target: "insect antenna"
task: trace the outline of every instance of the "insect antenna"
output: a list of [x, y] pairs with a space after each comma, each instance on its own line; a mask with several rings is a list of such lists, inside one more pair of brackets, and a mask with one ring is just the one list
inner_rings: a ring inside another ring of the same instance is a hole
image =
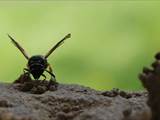
[[16, 42], [8, 33], [8, 36], [11, 40], [14, 45], [19, 49], [26, 59], [29, 59], [29, 57], [26, 52], [20, 45], [18, 42]]
[[53, 49], [52, 47], [49, 51], [45, 56], [45, 58], [48, 58], [51, 53], [64, 43], [65, 40], [71, 37], [71, 34], [67, 34], [66, 36], [55, 45], [54, 44]]

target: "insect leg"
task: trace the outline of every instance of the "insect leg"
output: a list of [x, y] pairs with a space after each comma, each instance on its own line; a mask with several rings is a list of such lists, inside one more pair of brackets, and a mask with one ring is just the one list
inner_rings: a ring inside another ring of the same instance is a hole
[[29, 69], [25, 68], [23, 69], [24, 75], [26, 73], [30, 73]]
[[55, 75], [51, 72], [47, 70], [44, 71], [48, 72], [51, 76], [51, 78], [48, 85], [48, 88], [50, 88], [50, 86], [54, 84], [55, 85], [57, 85], [56, 78], [55, 80]]
[[50, 64], [48, 64], [48, 65], [49, 70], [52, 74], [53, 72], [52, 68]]
[[23, 70], [23, 76], [27, 76], [30, 77], [30, 73], [29, 69], [25, 68]]
[[48, 70], [48, 72], [51, 76], [51, 80], [56, 81], [56, 78], [53, 72], [51, 65], [48, 63], [49, 72]]
[[44, 74], [40, 75], [44, 77], [43, 81], [47, 80], [46, 79], [46, 76]]
[[44, 71], [48, 72], [51, 76], [51, 80], [50, 78], [51, 81], [56, 81], [55, 76], [53, 73], [47, 70]]

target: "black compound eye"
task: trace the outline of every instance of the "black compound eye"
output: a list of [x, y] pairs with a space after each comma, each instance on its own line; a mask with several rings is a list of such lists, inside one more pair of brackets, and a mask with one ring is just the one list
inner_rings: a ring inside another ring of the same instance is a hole
[[32, 56], [29, 60], [28, 64], [31, 65], [38, 64], [45, 65], [45, 67], [47, 62], [46, 59], [42, 56], [38, 56], [40, 55], [36, 56]]

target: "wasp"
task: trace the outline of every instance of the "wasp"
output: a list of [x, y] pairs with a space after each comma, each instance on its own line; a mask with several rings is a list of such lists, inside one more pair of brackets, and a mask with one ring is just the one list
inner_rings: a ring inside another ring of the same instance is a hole
[[[25, 50], [21, 46], [15, 39], [8, 34], [9, 39], [10, 38], [12, 42], [20, 51], [28, 61], [27, 66], [28, 67], [23, 69], [24, 73], [26, 72], [32, 75], [35, 80], [37, 80], [41, 77], [39, 76], [43, 76], [45, 81], [46, 77], [43, 73], [45, 72], [43, 71], [45, 71], [51, 75], [51, 79], [50, 80], [56, 81], [56, 79], [50, 64], [48, 63], [47, 59], [57, 48], [63, 44], [66, 39], [71, 37], [71, 34], [68, 34], [56, 44], [44, 55], [36, 55], [29, 57]], [[48, 67], [48, 71], [47, 69]]]

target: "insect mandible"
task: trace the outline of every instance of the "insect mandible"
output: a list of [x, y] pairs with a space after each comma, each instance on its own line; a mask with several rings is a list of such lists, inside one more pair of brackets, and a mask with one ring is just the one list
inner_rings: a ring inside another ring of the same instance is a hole
[[[51, 67], [52, 66], [48, 63], [47, 59], [51, 54], [54, 51], [60, 46], [63, 44], [66, 39], [71, 37], [71, 34], [68, 34], [55, 45], [44, 55], [36, 55], [29, 57], [25, 50], [22, 48], [20, 44], [16, 41], [8, 34], [9, 39], [10, 38], [12, 42], [20, 51], [28, 61], [27, 66], [27, 68], [24, 68], [24, 72], [27, 72], [33, 76], [35, 80], [37, 80], [41, 77], [39, 76], [43, 76], [45, 78], [44, 81], [46, 78], [46, 77], [43, 73], [44, 71], [48, 72], [51, 76], [51, 79], [49, 79], [55, 81], [56, 79]], [[46, 69], [49, 68], [49, 70]]]

